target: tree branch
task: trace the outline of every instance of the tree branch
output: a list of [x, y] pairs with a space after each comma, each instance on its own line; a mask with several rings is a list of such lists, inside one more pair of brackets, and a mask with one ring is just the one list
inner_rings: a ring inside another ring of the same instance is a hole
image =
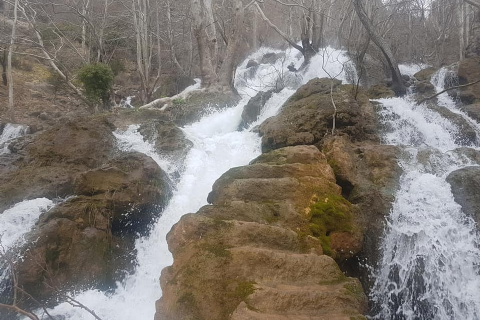
[[442, 94], [451, 90], [462, 88], [477, 84], [478, 83], [480, 83], [480, 80], [478, 80], [467, 84], [456, 86], [445, 89], [444, 90], [429, 97], [423, 99], [417, 103], [417, 105], [421, 105], [421, 104], [438, 96]]
[[282, 31], [274, 24], [268, 19], [261, 8], [258, 4], [257, 2], [254, 4], [258, 11], [262, 17], [262, 19], [280, 35], [286, 41], [293, 47], [298, 50], [303, 54], [305, 49], [298, 45], [292, 40]]
[[464, 2], [473, 6], [475, 6], [475, 7], [480, 9], [480, 2], [478, 2], [475, 0], [464, 0]]

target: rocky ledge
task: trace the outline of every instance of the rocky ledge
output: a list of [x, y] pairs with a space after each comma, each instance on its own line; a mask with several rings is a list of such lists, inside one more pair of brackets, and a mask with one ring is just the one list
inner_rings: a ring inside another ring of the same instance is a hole
[[[157, 303], [155, 320], [192, 319], [236, 319], [365, 319], [367, 300], [359, 276], [368, 290], [368, 283], [358, 264], [358, 258], [367, 256], [375, 260], [378, 241], [382, 233], [384, 215], [388, 213], [401, 170], [397, 165], [398, 150], [393, 147], [380, 145], [377, 137], [374, 107], [363, 92], [358, 92], [356, 88], [326, 79], [314, 79], [300, 89], [283, 107], [279, 115], [268, 120], [260, 126], [264, 153], [247, 166], [231, 169], [216, 182], [208, 198], [210, 205], [204, 206], [195, 214], [187, 214], [174, 226], [168, 235], [167, 240], [175, 263], [162, 271], [161, 282], [163, 296]], [[336, 129], [332, 136], [333, 107], [331, 99], [337, 104]]]

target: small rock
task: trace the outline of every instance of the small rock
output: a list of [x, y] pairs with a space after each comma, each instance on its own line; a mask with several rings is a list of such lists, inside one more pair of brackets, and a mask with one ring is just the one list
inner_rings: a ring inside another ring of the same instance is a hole
[[278, 60], [284, 57], [285, 57], [285, 53], [267, 53], [265, 54], [264, 54], [260, 62], [260, 64], [273, 64]]
[[259, 63], [257, 61], [253, 60], [249, 60], [246, 66], [246, 68], [249, 68], [254, 67], [259, 65]]
[[49, 120], [50, 118], [50, 117], [46, 112], [42, 112], [38, 117], [42, 120]]

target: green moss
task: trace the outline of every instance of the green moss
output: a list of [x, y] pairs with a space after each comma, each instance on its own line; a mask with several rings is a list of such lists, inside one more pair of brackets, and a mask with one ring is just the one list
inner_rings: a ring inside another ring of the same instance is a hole
[[178, 99], [175, 99], [172, 101], [174, 105], [185, 105], [186, 103], [185, 99], [180, 98], [176, 98]]
[[328, 160], [328, 163], [333, 170], [336, 176], [340, 171], [340, 167], [338, 163], [335, 159], [332, 159]]
[[364, 298], [364, 292], [360, 284], [358, 283], [349, 282], [344, 285], [344, 287], [347, 291], [347, 295], [348, 294], [352, 296], [356, 299], [359, 300], [363, 300]]
[[235, 296], [239, 298], [243, 301], [250, 295], [254, 293], [255, 291], [255, 282], [250, 282], [247, 281], [243, 282], [239, 282], [235, 290]]
[[333, 252], [330, 246], [330, 239], [329, 237], [331, 232], [351, 232], [353, 228], [352, 220], [351, 205], [346, 199], [338, 195], [326, 195], [318, 201], [314, 203], [310, 206], [310, 213], [309, 228], [311, 233], [316, 237], [320, 239], [324, 253], [331, 256]]

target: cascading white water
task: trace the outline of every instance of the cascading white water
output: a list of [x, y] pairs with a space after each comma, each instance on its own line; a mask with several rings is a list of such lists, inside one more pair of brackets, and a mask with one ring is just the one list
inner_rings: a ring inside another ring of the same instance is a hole
[[[22, 246], [25, 242], [24, 236], [30, 231], [37, 221], [40, 215], [54, 207], [54, 202], [46, 198], [36, 198], [38, 199], [26, 200], [18, 203], [0, 214], [0, 250], [2, 254], [10, 252], [12, 260], [21, 259], [17, 252], [9, 250]], [[9, 282], [5, 280], [10, 279], [10, 270], [7, 266], [6, 261], [0, 259], [0, 293], [5, 291], [9, 287]]]
[[29, 232], [39, 218], [40, 214], [50, 209], [54, 206], [54, 202], [46, 198], [36, 198], [38, 199], [26, 200], [16, 204], [2, 213], [0, 215], [0, 242], [2, 246], [2, 249], [6, 251], [16, 245], [21, 245], [25, 234]]
[[[205, 116], [199, 121], [182, 129], [194, 144], [185, 161], [184, 168], [171, 200], [159, 219], [153, 226], [149, 235], [136, 241], [137, 265], [135, 272], [120, 283], [112, 294], [94, 290], [85, 291], [74, 296], [105, 320], [152, 320], [155, 312], [155, 301], [161, 297], [159, 278], [162, 269], [172, 263], [172, 258], [167, 246], [166, 235], [171, 228], [184, 214], [195, 212], [202, 206], [207, 204], [206, 200], [214, 182], [225, 172], [233, 167], [245, 165], [260, 154], [261, 138], [250, 130], [268, 118], [277, 114], [284, 102], [295, 92], [295, 88], [315, 77], [335, 76], [339, 79], [346, 80], [344, 66], [350, 63], [344, 52], [328, 48], [328, 62], [323, 62], [324, 55], [314, 58], [311, 65], [305, 72], [289, 73], [286, 68], [290, 63], [299, 68], [303, 59], [293, 50], [287, 50], [274, 64], [260, 65], [253, 73], [245, 67], [249, 59], [260, 60], [265, 53], [271, 52], [282, 53], [278, 50], [263, 48], [250, 56], [238, 67], [235, 85], [243, 97], [237, 106]], [[153, 147], [145, 142], [135, 126], [131, 126], [127, 131], [115, 133], [122, 150], [134, 150], [149, 155], [168, 173], [174, 173], [176, 166], [155, 153]], [[271, 89], [280, 82], [287, 86], [269, 99], [258, 118], [247, 130], [237, 131], [244, 105], [259, 91]], [[73, 309], [69, 304], [61, 304], [51, 311], [52, 315], [60, 315], [72, 320], [90, 320], [92, 316], [80, 309]]]
[[6, 124], [1, 135], [0, 136], [0, 155], [2, 154], [6, 154], [10, 152], [8, 148], [8, 142], [10, 142], [15, 139], [25, 135], [28, 131], [30, 127], [23, 125], [13, 124], [7, 123], [9, 124]]
[[[383, 106], [379, 114], [385, 126], [384, 141], [388, 144], [398, 145], [403, 148], [403, 155], [400, 164], [404, 171], [392, 210], [387, 220], [387, 225], [381, 248], [382, 254], [378, 269], [374, 274], [375, 282], [371, 295], [374, 306], [372, 319], [419, 320], [447, 320], [459, 319], [472, 320], [480, 318], [480, 259], [479, 238], [474, 221], [463, 213], [460, 206], [454, 200], [450, 185], [445, 181], [448, 173], [467, 165], [472, 165], [467, 159], [456, 153], [455, 149], [463, 146], [454, 143], [458, 129], [446, 119], [422, 106], [417, 106], [409, 97], [380, 100]], [[446, 94], [439, 97], [439, 104], [454, 110], [455, 104]], [[438, 75], [432, 79], [439, 91], [443, 85], [443, 80], [438, 80]]]

